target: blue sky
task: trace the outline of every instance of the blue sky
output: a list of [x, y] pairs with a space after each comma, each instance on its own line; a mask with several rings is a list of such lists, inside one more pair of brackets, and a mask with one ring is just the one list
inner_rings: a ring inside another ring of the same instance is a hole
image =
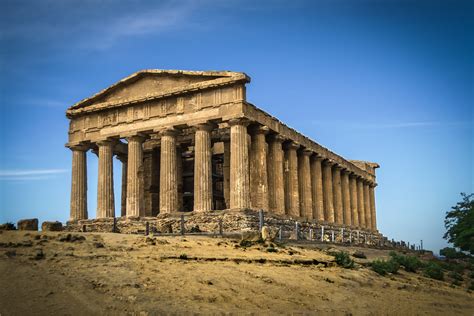
[[[248, 87], [248, 100], [345, 158], [375, 161], [381, 165], [377, 175], [379, 185], [376, 192], [379, 228], [387, 237], [416, 242], [423, 238], [425, 247], [436, 250], [445, 246], [443, 220], [445, 212], [460, 199], [459, 192], [473, 192], [474, 180], [473, 153], [474, 55], [474, 5], [468, 1], [368, 1], [364, 0], [290, 1], [79, 1], [3, 1], [0, 16], [0, 93], [0, 223], [35, 216], [41, 220], [68, 220], [69, 206], [71, 154], [66, 147], [68, 122], [64, 113], [67, 107], [140, 69], [232, 70], [245, 72], [253, 78]], [[96, 216], [97, 158], [90, 153], [88, 157], [89, 216]], [[119, 208], [120, 163], [115, 163], [115, 173], [117, 212]]]

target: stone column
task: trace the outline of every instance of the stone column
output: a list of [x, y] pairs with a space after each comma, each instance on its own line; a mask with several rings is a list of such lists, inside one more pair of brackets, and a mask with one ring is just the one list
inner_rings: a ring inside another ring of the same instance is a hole
[[162, 214], [176, 212], [178, 211], [178, 201], [177, 178], [177, 155], [176, 142], [177, 130], [172, 127], [161, 132], [161, 143], [160, 166], [160, 213]]
[[371, 217], [372, 223], [371, 227], [373, 231], [377, 231], [376, 217], [376, 213], [375, 194], [375, 187], [378, 185], [372, 182], [369, 188], [369, 192], [371, 204]]
[[251, 129], [251, 138], [250, 165], [250, 192], [251, 208], [259, 210], [261, 209], [267, 211], [269, 210], [269, 195], [268, 188], [267, 165], [267, 148], [265, 136], [269, 131], [269, 128], [265, 126], [260, 126]]
[[269, 204], [270, 210], [276, 214], [285, 215], [285, 198], [283, 169], [284, 161], [284, 153], [282, 147], [282, 142], [285, 140], [279, 134], [270, 136], [269, 139], [268, 171], [269, 193]]
[[212, 124], [199, 124], [196, 126], [195, 139], [195, 149], [194, 172], [194, 211], [200, 212], [203, 211], [209, 211], [213, 209], [212, 204], [213, 191], [212, 190], [212, 162], [211, 139]]
[[143, 216], [144, 208], [143, 209], [144, 201], [143, 174], [143, 143], [145, 138], [138, 135], [127, 137], [128, 145], [127, 179], [127, 192], [126, 213], [127, 217], [132, 216]]
[[357, 178], [357, 191], [358, 197], [357, 199], [358, 203], [359, 227], [363, 229], [364, 228], [366, 227], [365, 216], [365, 207], [364, 196], [363, 183], [361, 178]]
[[371, 217], [371, 210], [369, 190], [369, 185], [367, 181], [364, 181], [363, 185], [364, 201], [365, 222], [365, 228], [369, 230], [371, 230], [371, 226], [372, 222]]
[[249, 163], [248, 150], [249, 146], [248, 141], [247, 127], [249, 123], [247, 119], [234, 119], [229, 121], [229, 125], [231, 126], [230, 136], [231, 140], [230, 179], [230, 209], [244, 209], [250, 207], [249, 168]]
[[358, 228], [359, 226], [358, 202], [357, 183], [357, 177], [353, 174], [351, 174], [349, 179], [350, 185], [350, 195], [351, 209], [352, 225], [354, 228]]
[[335, 165], [332, 170], [333, 190], [334, 203], [335, 223], [339, 224], [343, 224], [343, 206], [342, 196], [341, 173], [342, 169], [339, 165]]
[[114, 142], [105, 140], [97, 143], [99, 149], [98, 154], [99, 158], [98, 167], [98, 175], [97, 198], [97, 208], [96, 217], [99, 218], [115, 217], [114, 193], [113, 176], [113, 152]]
[[297, 149], [301, 146], [294, 142], [290, 142], [286, 144], [285, 159], [287, 166], [286, 197], [285, 195], [286, 207], [286, 214], [287, 214], [293, 217], [301, 217], [300, 210], [299, 187], [298, 180], [298, 168]]
[[313, 153], [309, 150], [302, 150], [298, 157], [298, 172], [299, 186], [300, 208], [301, 216], [302, 216], [308, 219], [313, 219], [313, 210], [312, 193], [311, 180], [310, 161], [310, 157]]
[[324, 208], [323, 191], [322, 168], [322, 158], [315, 155], [311, 160], [311, 185], [312, 191], [313, 213], [313, 218], [319, 221], [324, 221]]
[[128, 160], [127, 155], [121, 155], [123, 154], [117, 155], [118, 160], [119, 159], [122, 164], [122, 171], [121, 190], [121, 217], [126, 216], [126, 209], [127, 189], [127, 158]]
[[178, 145], [177, 148], [177, 160], [176, 164], [177, 172], [177, 181], [178, 201], [178, 208], [177, 206], [178, 211], [183, 211], [184, 209], [184, 199], [183, 185], [184, 187], [183, 178], [183, 162], [182, 147]]
[[228, 136], [227, 136], [222, 139], [223, 143], [224, 150], [223, 173], [223, 185], [225, 204], [225, 208], [228, 209], [230, 208], [230, 142]]
[[350, 190], [349, 177], [349, 173], [346, 169], [342, 170], [341, 180], [342, 190], [343, 212], [344, 225], [350, 226], [352, 225], [351, 214]]
[[86, 153], [88, 148], [84, 146], [74, 146], [70, 148], [72, 152], [72, 167], [71, 188], [70, 211], [70, 220], [74, 221], [88, 218], [87, 203], [87, 162]]
[[333, 191], [332, 168], [333, 162], [327, 160], [323, 161], [323, 171], [322, 175], [323, 181], [323, 190], [324, 212], [324, 220], [330, 223], [334, 223], [335, 217], [334, 212], [333, 195]]

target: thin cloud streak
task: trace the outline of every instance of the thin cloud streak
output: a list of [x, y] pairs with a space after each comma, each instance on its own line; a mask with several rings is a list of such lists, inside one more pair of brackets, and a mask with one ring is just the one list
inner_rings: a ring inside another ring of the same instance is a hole
[[34, 180], [43, 180], [47, 179], [52, 178], [61, 174], [67, 173], [70, 170], [66, 169], [37, 169], [35, 170], [0, 170], [0, 180], [9, 181], [16, 181], [21, 180], [19, 181]]

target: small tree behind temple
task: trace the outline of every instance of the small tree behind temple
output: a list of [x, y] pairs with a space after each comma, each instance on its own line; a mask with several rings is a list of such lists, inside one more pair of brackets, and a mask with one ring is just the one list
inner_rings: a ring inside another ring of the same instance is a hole
[[474, 194], [461, 193], [462, 201], [453, 206], [451, 210], [446, 213], [445, 222], [445, 226], [447, 230], [444, 236], [446, 240], [462, 250], [474, 254]]

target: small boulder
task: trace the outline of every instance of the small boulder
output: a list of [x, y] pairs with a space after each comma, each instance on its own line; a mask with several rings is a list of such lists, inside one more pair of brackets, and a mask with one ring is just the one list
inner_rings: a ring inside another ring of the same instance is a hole
[[55, 222], [50, 221], [46, 221], [42, 223], [41, 227], [42, 231], [62, 231], [63, 229], [62, 223], [58, 221], [53, 221]]
[[157, 227], [157, 231], [161, 233], [173, 233], [172, 224], [170, 223], [164, 223], [158, 226]]
[[37, 231], [38, 229], [38, 219], [36, 218], [32, 219], [25, 219], [19, 220], [17, 224], [18, 230], [22, 230]]
[[264, 226], [262, 227], [261, 236], [263, 241], [274, 241], [276, 238], [278, 234], [278, 229], [269, 227], [268, 226]]

